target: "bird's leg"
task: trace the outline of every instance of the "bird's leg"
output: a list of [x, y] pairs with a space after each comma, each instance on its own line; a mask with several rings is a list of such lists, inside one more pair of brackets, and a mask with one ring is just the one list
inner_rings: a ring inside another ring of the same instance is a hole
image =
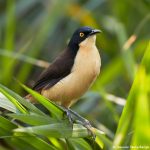
[[68, 108], [69, 111], [75, 116], [77, 116], [75, 117], [79, 119], [79, 121], [78, 122], [88, 129], [88, 130], [92, 136], [95, 141], [96, 136], [95, 135], [92, 131], [92, 129], [91, 131], [92, 126], [88, 120], [84, 118], [80, 115], [74, 111]]
[[91, 131], [92, 126], [88, 120], [84, 118], [80, 115], [74, 111], [68, 108], [66, 108], [62, 106], [59, 106], [64, 110], [65, 114], [65, 116], [66, 114], [68, 118], [70, 123], [73, 125], [73, 124], [75, 120], [73, 119], [72, 114], [79, 120], [75, 122], [77, 122], [77, 123], [81, 124], [86, 128], [87, 128], [89, 132], [92, 136], [95, 141], [96, 136], [95, 135], [92, 131], [92, 129]]
[[84, 126], [87, 126], [92, 127], [90, 123], [87, 119], [84, 118], [80, 115], [74, 111], [68, 108], [69, 111], [75, 116], [82, 122]]
[[70, 112], [67, 108], [65, 111], [65, 112], [68, 118], [70, 123], [73, 124], [74, 121]]
[[66, 115], [70, 123], [73, 125], [73, 123], [74, 121], [70, 112], [68, 109], [62, 106], [60, 106], [64, 112], [64, 115]]

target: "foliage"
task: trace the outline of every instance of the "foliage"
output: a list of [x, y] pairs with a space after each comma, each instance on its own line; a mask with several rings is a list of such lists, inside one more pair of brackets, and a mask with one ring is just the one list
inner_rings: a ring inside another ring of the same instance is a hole
[[[0, 0], [0, 84], [0, 149], [4, 150], [15, 149], [61, 149], [92, 149], [113, 149], [117, 149], [121, 146], [125, 146], [132, 149], [137, 149], [130, 146], [149, 146], [150, 140], [149, 132], [150, 130], [149, 108], [150, 104], [150, 89], [149, 85], [150, 77], [149, 73], [150, 67], [150, 46], [149, 42], [150, 36], [149, 32], [150, 16], [150, 4], [149, 0], [139, 0], [135, 1], [127, 0], [87, 0], [71, 0], [56, 1], [48, 0], [32, 0], [28, 1], [22, 0]], [[12, 79], [15, 78], [30, 87], [39, 74], [57, 55], [65, 46], [73, 31], [80, 26], [85, 25], [100, 29], [104, 32], [97, 38], [97, 45], [100, 49], [102, 63], [100, 75], [93, 86], [88, 93], [84, 95], [78, 103], [73, 106], [74, 110], [89, 120], [95, 128], [91, 129], [97, 134], [96, 142], [92, 141], [86, 128], [77, 123], [73, 125], [73, 130], [67, 119], [63, 115], [63, 110], [28, 88]], [[25, 90], [34, 95], [40, 104], [40, 108], [26, 101], [22, 97], [26, 94]], [[104, 136], [98, 129], [105, 131]]]
[[[18, 95], [4, 86], [0, 84], [0, 92], [2, 93], [0, 99], [0, 106], [13, 113], [6, 112], [0, 116], [0, 137], [9, 145], [13, 148], [24, 149], [28, 149], [27, 145], [32, 149], [60, 149], [65, 149], [71, 147], [80, 147], [80, 149], [92, 149], [89, 144], [93, 142], [94, 145], [98, 147], [103, 147], [103, 143], [101, 140], [101, 135], [105, 139], [103, 133], [94, 128], [92, 129], [93, 133], [97, 136], [95, 142], [97, 143], [94, 143], [93, 139], [90, 140], [90, 132], [86, 128], [79, 124], [74, 123], [72, 127], [71, 123], [68, 120], [68, 118], [64, 118], [63, 110], [39, 94], [23, 85], [22, 86], [32, 94], [50, 113], [45, 113], [23, 98]], [[89, 138], [90, 141], [88, 142], [84, 139], [81, 138]], [[4, 100], [6, 101], [5, 106], [3, 106]], [[40, 135], [39, 137], [34, 135]], [[31, 140], [35, 142], [31, 143]], [[14, 101], [17, 100], [17, 104], [16, 101]], [[21, 144], [20, 142], [21, 139]]]

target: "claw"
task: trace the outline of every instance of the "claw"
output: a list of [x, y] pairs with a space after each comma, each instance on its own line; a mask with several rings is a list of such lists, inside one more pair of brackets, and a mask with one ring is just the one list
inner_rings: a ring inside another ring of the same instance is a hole
[[92, 126], [88, 120], [84, 119], [85, 120], [79, 121], [76, 122], [82, 125], [86, 128], [87, 128], [87, 129], [89, 133], [89, 136], [90, 134], [92, 138], [95, 142], [96, 135], [95, 135], [92, 130]]
[[[61, 107], [64, 111], [64, 115], [66, 115], [69, 120], [70, 124], [72, 124], [73, 127], [73, 124], [75, 121], [82, 125], [86, 128], [87, 128], [87, 129], [89, 133], [92, 137], [93, 140], [95, 140], [96, 136], [93, 132], [92, 130], [92, 126], [88, 120], [79, 115], [79, 114], [68, 108], [68, 109], [61, 106]], [[74, 120], [72, 116], [72, 113], [77, 119], [79, 120]]]
[[66, 115], [70, 123], [73, 125], [74, 121], [69, 110], [67, 109], [64, 110], [64, 115]]
[[86, 119], [81, 116], [77, 113], [70, 109], [68, 109], [73, 115], [77, 117], [78, 120], [79, 118], [79, 123], [83, 125], [84, 127], [88, 129], [90, 135], [92, 136], [93, 140], [95, 140], [96, 136], [93, 132], [92, 130], [92, 126], [90, 122]]

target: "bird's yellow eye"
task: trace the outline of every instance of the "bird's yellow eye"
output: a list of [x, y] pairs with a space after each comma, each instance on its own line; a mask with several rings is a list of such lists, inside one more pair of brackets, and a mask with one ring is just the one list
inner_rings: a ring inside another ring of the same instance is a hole
[[83, 37], [84, 35], [84, 33], [82, 32], [80, 32], [80, 37]]

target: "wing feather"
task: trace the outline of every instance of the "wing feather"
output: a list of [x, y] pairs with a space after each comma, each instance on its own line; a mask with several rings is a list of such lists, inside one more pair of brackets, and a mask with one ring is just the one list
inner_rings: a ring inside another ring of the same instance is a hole
[[33, 87], [33, 89], [37, 91], [42, 91], [40, 90], [44, 88], [46, 89], [51, 88], [53, 86], [62, 79], [68, 75], [71, 71], [72, 67], [74, 63], [74, 59], [76, 55], [76, 52], [72, 51], [68, 48], [66, 50], [62, 52], [48, 68], [44, 70], [42, 74], [41, 74], [39, 78], [35, 83]]

